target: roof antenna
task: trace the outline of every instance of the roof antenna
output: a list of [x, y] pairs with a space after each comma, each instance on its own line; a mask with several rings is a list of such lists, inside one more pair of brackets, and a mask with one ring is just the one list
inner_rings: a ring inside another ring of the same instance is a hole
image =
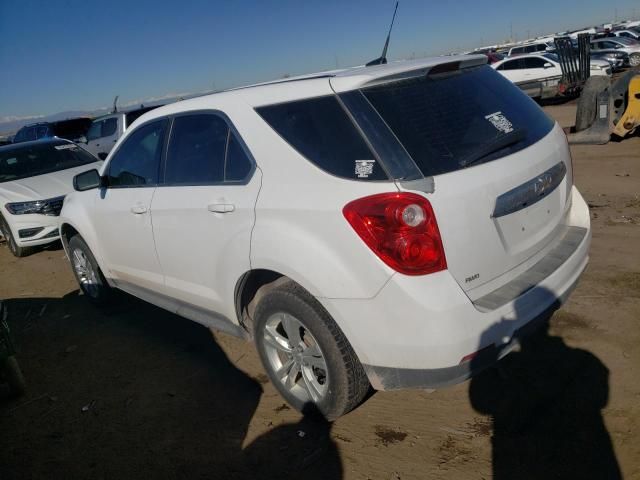
[[117, 103], [119, 96], [116, 96], [114, 99], [112, 112], [110, 113], [116, 113], [118, 112]]
[[386, 40], [383, 48], [382, 55], [378, 58], [367, 63], [366, 62], [366, 66], [371, 66], [383, 64], [387, 64], [387, 60], [386, 56], [390, 39], [392, 29], [395, 19], [399, 2], [400, 1], [396, 1], [396, 3], [393, 15], [392, 20]]

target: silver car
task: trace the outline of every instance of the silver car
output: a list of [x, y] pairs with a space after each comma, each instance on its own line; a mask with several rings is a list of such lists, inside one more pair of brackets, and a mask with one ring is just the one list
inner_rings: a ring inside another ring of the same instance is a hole
[[633, 67], [640, 65], [640, 42], [630, 38], [622, 37], [608, 37], [606, 38], [596, 39], [591, 41], [591, 49], [596, 52], [623, 52], [629, 55], [629, 65]]

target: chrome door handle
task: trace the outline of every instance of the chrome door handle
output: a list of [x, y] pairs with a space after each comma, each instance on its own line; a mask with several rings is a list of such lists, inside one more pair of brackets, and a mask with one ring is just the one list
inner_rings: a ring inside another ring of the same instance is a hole
[[143, 214], [147, 212], [147, 207], [144, 205], [133, 205], [130, 210], [134, 214]]
[[212, 204], [208, 205], [208, 207], [209, 212], [220, 213], [229, 213], [234, 211], [236, 207], [232, 204]]

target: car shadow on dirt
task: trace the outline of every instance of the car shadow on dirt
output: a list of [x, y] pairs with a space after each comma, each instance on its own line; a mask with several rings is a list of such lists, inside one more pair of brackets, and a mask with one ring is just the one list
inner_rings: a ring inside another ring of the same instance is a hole
[[[493, 417], [492, 454], [493, 478], [498, 480], [505, 479], [622, 479], [621, 473], [601, 411], [608, 404], [609, 390], [609, 370], [594, 354], [582, 349], [569, 347], [561, 337], [549, 334], [549, 315], [539, 318], [535, 329], [524, 332], [519, 341], [521, 350], [509, 354], [497, 364], [472, 378], [469, 389], [470, 402], [478, 412]], [[486, 331], [479, 345], [486, 345], [502, 332], [503, 320]], [[516, 301], [516, 318], [531, 309]], [[474, 368], [496, 360], [476, 357]]]
[[[263, 393], [260, 383], [235, 367], [205, 328], [129, 296], [119, 296], [118, 302], [106, 313], [93, 307], [77, 291], [60, 298], [9, 299], [5, 302], [9, 312], [9, 322], [19, 347], [18, 357], [28, 385], [27, 396], [0, 401], [0, 421], [4, 446], [0, 450], [3, 480], [18, 478], [180, 478], [279, 479], [302, 475], [306, 478], [342, 479], [342, 464], [335, 444], [330, 436], [331, 424], [312, 416], [302, 418], [299, 422], [279, 424], [276, 415], [261, 436], [248, 435], [251, 421]], [[265, 425], [254, 425], [256, 432], [265, 430]]]

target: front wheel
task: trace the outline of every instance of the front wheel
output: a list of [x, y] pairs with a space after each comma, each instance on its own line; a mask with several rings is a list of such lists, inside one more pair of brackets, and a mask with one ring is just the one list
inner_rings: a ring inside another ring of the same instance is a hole
[[92, 303], [99, 305], [103, 305], [107, 303], [111, 293], [111, 288], [108, 284], [93, 255], [87, 244], [79, 235], [75, 235], [69, 240], [68, 245], [69, 256], [75, 277], [82, 291]]
[[0, 217], [0, 230], [4, 238], [11, 253], [16, 257], [24, 257], [29, 253], [29, 249], [25, 247], [18, 246], [13, 235], [9, 226], [4, 218]]
[[640, 54], [635, 53], [629, 56], [629, 63], [631, 67], [634, 67], [640, 65]]
[[364, 370], [351, 346], [338, 326], [316, 299], [295, 283], [288, 282], [270, 291], [262, 298], [255, 311], [255, 337], [257, 348], [263, 364], [273, 384], [288, 403], [303, 413], [319, 413], [329, 420], [334, 420], [356, 407], [363, 399], [369, 390], [370, 386]]

